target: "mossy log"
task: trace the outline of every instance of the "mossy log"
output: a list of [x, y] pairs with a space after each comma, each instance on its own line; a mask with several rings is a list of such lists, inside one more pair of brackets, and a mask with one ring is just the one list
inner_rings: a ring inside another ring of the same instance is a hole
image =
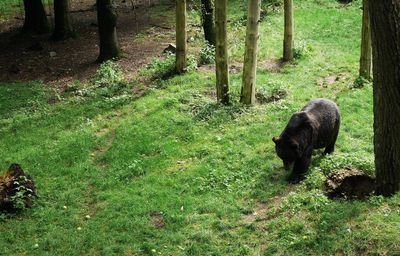
[[327, 193], [330, 198], [360, 199], [362, 199], [374, 193], [375, 187], [375, 179], [366, 174], [361, 171], [354, 169], [340, 169], [328, 175], [327, 179], [325, 184]]
[[0, 212], [14, 212], [26, 208], [32, 207], [33, 201], [36, 197], [36, 190], [35, 185], [30, 175], [27, 175], [22, 169], [20, 165], [16, 164], [12, 164], [4, 175], [0, 176]]

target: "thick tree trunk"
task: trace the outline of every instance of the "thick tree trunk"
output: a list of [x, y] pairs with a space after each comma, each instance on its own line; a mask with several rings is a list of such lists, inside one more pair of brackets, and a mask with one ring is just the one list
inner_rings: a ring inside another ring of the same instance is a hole
[[54, 31], [52, 37], [52, 39], [57, 41], [62, 40], [64, 40], [73, 36], [74, 35], [71, 23], [70, 12], [69, 14], [70, 8], [70, 0], [54, 0], [54, 6], [55, 26]]
[[370, 22], [369, 13], [369, 8], [368, 4], [369, 0], [363, 0], [363, 8], [362, 29], [361, 52], [360, 62], [360, 66], [359, 75], [364, 78], [368, 80], [372, 79], [371, 78], [372, 57], [371, 36]]
[[212, 0], [201, 0], [202, 24], [204, 32], [205, 40], [207, 40], [210, 45], [214, 45], [215, 47], [215, 33], [214, 14], [214, 10]]
[[28, 33], [34, 33], [43, 34], [49, 32], [50, 27], [47, 19], [43, 4], [41, 0], [24, 0], [23, 3], [24, 3], [25, 17], [24, 23], [22, 31]]
[[176, 0], [176, 70], [177, 74], [182, 73], [186, 70], [187, 66], [187, 38], [186, 25], [187, 21], [186, 4], [186, 0]]
[[293, 54], [294, 28], [293, 7], [293, 0], [284, 0], [284, 41], [283, 58], [285, 61], [289, 61], [293, 60]]
[[369, 7], [371, 22], [373, 55], [374, 95], [374, 137], [377, 193], [386, 196], [391, 195], [400, 190], [400, 17], [400, 1], [386, 0], [374, 0], [369, 2]]
[[217, 99], [219, 103], [225, 104], [229, 104], [229, 81], [228, 58], [228, 54], [227, 31], [227, 4], [228, 0], [215, 0], [215, 6], [216, 14], [215, 12], [216, 36], [216, 79]]
[[258, 52], [259, 26], [260, 16], [261, 0], [248, 0], [247, 30], [246, 31], [246, 41], [244, 63], [241, 97], [240, 102], [249, 105], [255, 103], [256, 74], [257, 66], [257, 50]]
[[114, 1], [115, 0], [97, 0], [97, 12], [99, 33], [100, 43], [100, 53], [98, 59], [99, 62], [101, 62], [119, 57], [120, 50], [119, 49], [116, 29], [117, 17], [116, 7]]

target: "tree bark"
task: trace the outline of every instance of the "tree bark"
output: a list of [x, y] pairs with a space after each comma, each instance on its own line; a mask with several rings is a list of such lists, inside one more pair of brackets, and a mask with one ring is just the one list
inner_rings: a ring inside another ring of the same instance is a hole
[[400, 1], [386, 0], [374, 0], [369, 2], [369, 7], [371, 22], [373, 57], [373, 70], [374, 80], [373, 84], [374, 92], [374, 136], [376, 175], [376, 193], [385, 196], [389, 196], [399, 191], [400, 187], [400, 17]]
[[215, 9], [216, 39], [216, 78], [217, 100], [218, 102], [224, 104], [229, 104], [229, 81], [228, 58], [228, 54], [227, 31], [227, 0], [215, 0]]
[[205, 40], [207, 40], [209, 44], [215, 46], [215, 33], [214, 14], [214, 10], [212, 0], [201, 0], [202, 25], [203, 27], [204, 32]]
[[53, 40], [57, 41], [64, 40], [68, 38], [73, 37], [74, 35], [71, 23], [70, 12], [70, 0], [54, 0], [54, 6], [55, 26], [54, 31], [52, 37]]
[[289, 61], [293, 60], [293, 54], [294, 28], [293, 7], [293, 0], [284, 0], [284, 37], [283, 58], [285, 61]]
[[41, 0], [24, 0], [23, 3], [24, 3], [25, 17], [24, 23], [22, 31], [26, 33], [32, 33], [43, 34], [49, 32], [50, 27], [47, 19], [43, 4]]
[[187, 21], [186, 4], [186, 0], [176, 0], [176, 72], [179, 74], [185, 72], [187, 67], [187, 37], [186, 26]]
[[96, 0], [97, 8], [97, 13], [99, 33], [100, 43], [100, 53], [98, 59], [99, 62], [101, 62], [119, 57], [120, 52], [118, 44], [117, 33], [116, 29], [117, 17], [116, 7], [114, 1], [115, 0]]
[[247, 19], [246, 40], [243, 75], [242, 81], [241, 100], [240, 98], [241, 103], [249, 105], [255, 103], [256, 74], [257, 66], [257, 54], [258, 48], [259, 30], [260, 14], [261, 4], [261, 0], [248, 0], [248, 12]]
[[368, 4], [369, 0], [363, 0], [363, 8], [362, 29], [361, 52], [360, 62], [360, 66], [359, 75], [364, 78], [368, 80], [371, 80], [372, 57], [371, 34], [370, 21], [369, 12], [369, 8]]

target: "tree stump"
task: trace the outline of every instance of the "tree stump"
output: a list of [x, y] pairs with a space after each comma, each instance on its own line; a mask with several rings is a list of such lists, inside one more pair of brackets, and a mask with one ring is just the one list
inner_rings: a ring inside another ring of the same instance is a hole
[[373, 193], [375, 189], [375, 179], [358, 170], [349, 168], [347, 169], [341, 169], [334, 172], [328, 175], [325, 185], [328, 197], [333, 198], [358, 199], [362, 199], [367, 197]]
[[30, 175], [27, 175], [22, 169], [20, 165], [16, 164], [12, 164], [4, 175], [0, 176], [0, 211], [7, 212], [15, 212], [23, 209], [32, 207], [33, 201], [37, 196], [36, 193], [36, 189], [33, 181]]

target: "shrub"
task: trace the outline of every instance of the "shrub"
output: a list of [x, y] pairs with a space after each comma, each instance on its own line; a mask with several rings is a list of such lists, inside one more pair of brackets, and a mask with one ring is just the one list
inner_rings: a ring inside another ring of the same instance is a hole
[[209, 44], [210, 43], [206, 43], [204, 47], [201, 49], [200, 54], [200, 64], [202, 65], [207, 64], [211, 64], [215, 62], [215, 48], [214, 46]]
[[314, 49], [312, 45], [308, 44], [307, 43], [307, 42], [301, 40], [297, 40], [296, 42], [295, 40], [295, 45], [293, 51], [294, 60], [295, 59], [302, 59], [307, 57], [310, 56]]

